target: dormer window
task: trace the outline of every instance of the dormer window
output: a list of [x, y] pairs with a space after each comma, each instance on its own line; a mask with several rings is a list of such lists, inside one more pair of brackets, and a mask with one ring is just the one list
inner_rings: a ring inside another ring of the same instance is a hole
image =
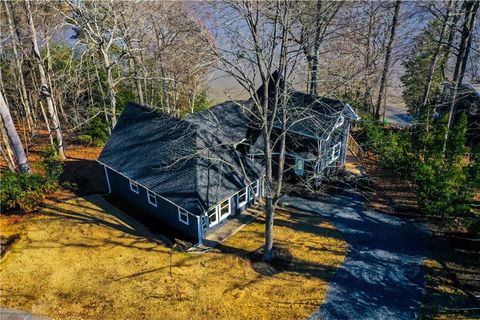
[[335, 128], [337, 128], [341, 127], [344, 123], [344, 116], [341, 115], [337, 120], [336, 125], [335, 123]]

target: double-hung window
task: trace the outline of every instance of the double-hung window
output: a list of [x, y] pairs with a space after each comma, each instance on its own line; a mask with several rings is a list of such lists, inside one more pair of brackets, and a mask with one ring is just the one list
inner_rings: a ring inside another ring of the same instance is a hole
[[218, 222], [217, 213], [217, 206], [213, 206], [207, 211], [208, 223], [209, 226], [212, 226]]
[[340, 142], [335, 145], [334, 146], [332, 150], [331, 158], [330, 163], [331, 163], [338, 159], [340, 156], [341, 142]]
[[132, 191], [138, 194], [139, 192], [139, 187], [137, 183], [131, 180], [129, 180], [130, 187], [131, 191]]
[[148, 202], [152, 205], [156, 207], [157, 207], [157, 204], [156, 197], [155, 193], [149, 190], [147, 190], [147, 194]]
[[254, 182], [251, 186], [251, 198], [256, 197], [260, 196], [259, 195], [259, 186], [260, 180], [258, 180]]
[[187, 225], [189, 225], [189, 215], [187, 211], [181, 208], [178, 208], [178, 213], [179, 221]]
[[247, 198], [248, 188], [244, 188], [239, 192], [238, 199], [238, 207], [242, 207], [243, 206], [247, 203]]
[[229, 215], [230, 213], [230, 198], [228, 198], [220, 204], [220, 209], [219, 207], [220, 213], [220, 218], [223, 218]]

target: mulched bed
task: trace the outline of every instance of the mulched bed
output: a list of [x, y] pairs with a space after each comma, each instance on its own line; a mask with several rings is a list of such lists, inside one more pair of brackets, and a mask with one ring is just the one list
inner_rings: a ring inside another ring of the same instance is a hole
[[285, 248], [277, 247], [273, 247], [272, 251], [273, 255], [273, 259], [269, 262], [263, 261], [263, 247], [258, 250], [250, 254], [249, 257], [252, 267], [256, 272], [265, 276], [272, 276], [272, 275], [293, 269], [293, 257], [291, 253]]

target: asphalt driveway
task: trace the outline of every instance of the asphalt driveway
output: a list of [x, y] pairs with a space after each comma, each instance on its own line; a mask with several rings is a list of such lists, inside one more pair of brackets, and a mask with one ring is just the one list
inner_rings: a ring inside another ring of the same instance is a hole
[[343, 235], [349, 246], [347, 256], [343, 264], [337, 271], [328, 289], [324, 303], [309, 319], [416, 319], [419, 315], [419, 311], [424, 292], [424, 272], [423, 265], [425, 254], [425, 243], [428, 233], [423, 227], [398, 218], [386, 215], [364, 208], [358, 195], [346, 193], [342, 195], [316, 201], [287, 196], [283, 197], [281, 202], [289, 206], [319, 214], [329, 219]]

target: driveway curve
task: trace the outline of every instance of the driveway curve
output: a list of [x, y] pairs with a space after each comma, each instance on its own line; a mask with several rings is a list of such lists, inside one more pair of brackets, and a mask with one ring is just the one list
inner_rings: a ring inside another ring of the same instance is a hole
[[417, 319], [424, 292], [424, 277], [425, 241], [428, 235], [426, 228], [399, 218], [379, 213], [364, 207], [360, 197], [355, 194], [345, 193], [338, 196], [333, 196], [318, 201], [288, 196], [284, 196], [281, 201], [284, 205], [319, 214], [330, 220], [343, 235], [349, 246], [346, 258], [329, 285], [324, 303], [309, 319]]

